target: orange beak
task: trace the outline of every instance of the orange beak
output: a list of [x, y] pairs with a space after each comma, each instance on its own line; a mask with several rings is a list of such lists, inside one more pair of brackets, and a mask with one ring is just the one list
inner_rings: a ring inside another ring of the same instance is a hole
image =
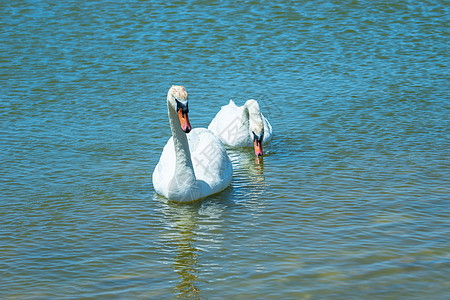
[[262, 140], [255, 139], [254, 142], [255, 155], [258, 156], [263, 156], [262, 144]]
[[188, 114], [189, 113], [183, 113], [183, 109], [181, 107], [178, 111], [178, 114], [181, 125], [182, 130], [187, 133], [189, 133], [191, 130], [192, 129], [189, 121]]

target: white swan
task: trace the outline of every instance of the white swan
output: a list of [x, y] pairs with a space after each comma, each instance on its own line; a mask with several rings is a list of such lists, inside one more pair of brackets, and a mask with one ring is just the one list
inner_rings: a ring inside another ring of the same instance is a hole
[[254, 146], [256, 156], [263, 156], [262, 144], [271, 140], [272, 136], [272, 127], [268, 120], [264, 117], [260, 111], [259, 105], [256, 100], [250, 99], [243, 106], [239, 107], [231, 100], [228, 105], [222, 107], [210, 124], [208, 129], [212, 131], [225, 145], [241, 147], [249, 147]]
[[167, 97], [168, 112], [172, 136], [167, 143], [164, 148], [159, 161], [153, 173], [153, 185], [156, 192], [171, 200], [182, 202], [190, 202], [219, 192], [226, 188], [231, 182], [233, 173], [232, 164], [221, 141], [210, 131], [204, 128], [195, 129], [191, 131], [188, 115], [188, 94], [183, 86], [172, 86], [169, 90]]

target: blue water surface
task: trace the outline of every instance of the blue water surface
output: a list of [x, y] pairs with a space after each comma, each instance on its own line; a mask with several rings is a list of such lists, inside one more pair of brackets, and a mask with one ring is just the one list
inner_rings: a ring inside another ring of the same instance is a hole
[[[178, 1], [167, 3], [156, 1], [17, 1], [0, 3], [0, 158], [0, 299], [116, 298], [137, 299], [446, 299], [450, 297], [449, 206], [449, 92], [448, 57], [449, 9], [446, 1], [245, 1]], [[274, 129], [274, 139], [257, 165], [251, 149], [228, 149], [235, 170], [231, 186], [219, 194], [190, 205], [174, 204], [155, 194], [150, 176], [170, 135], [165, 96], [172, 83], [184, 85], [189, 93], [191, 126], [206, 128], [214, 116], [231, 98], [240, 106], [249, 98], [257, 99]]]

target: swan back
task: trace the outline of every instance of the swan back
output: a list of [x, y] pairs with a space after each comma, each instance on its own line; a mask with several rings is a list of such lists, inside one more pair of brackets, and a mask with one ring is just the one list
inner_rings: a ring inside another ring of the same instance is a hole
[[228, 105], [222, 106], [220, 111], [216, 115], [208, 127], [225, 145], [241, 147], [252, 147], [254, 142], [253, 132], [259, 136], [263, 133], [263, 143], [265, 144], [271, 140], [272, 136], [272, 127], [268, 121], [261, 112], [258, 102], [253, 99], [249, 99], [244, 105], [239, 107], [231, 99]]

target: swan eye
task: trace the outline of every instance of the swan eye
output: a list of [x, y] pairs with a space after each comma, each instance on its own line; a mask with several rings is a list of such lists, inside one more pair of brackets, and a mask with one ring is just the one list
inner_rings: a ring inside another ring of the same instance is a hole
[[257, 139], [257, 135], [252, 131], [254, 139], [254, 140]]
[[263, 133], [259, 136], [252, 131], [254, 139], [255, 140], [258, 142], [262, 142], [263, 136], [264, 136], [264, 132], [261, 132]]
[[179, 100], [175, 98], [175, 100], [177, 104], [177, 112], [181, 109], [182, 109], [182, 113], [185, 114], [189, 113], [188, 104], [187, 102], [186, 105], [183, 105]]

